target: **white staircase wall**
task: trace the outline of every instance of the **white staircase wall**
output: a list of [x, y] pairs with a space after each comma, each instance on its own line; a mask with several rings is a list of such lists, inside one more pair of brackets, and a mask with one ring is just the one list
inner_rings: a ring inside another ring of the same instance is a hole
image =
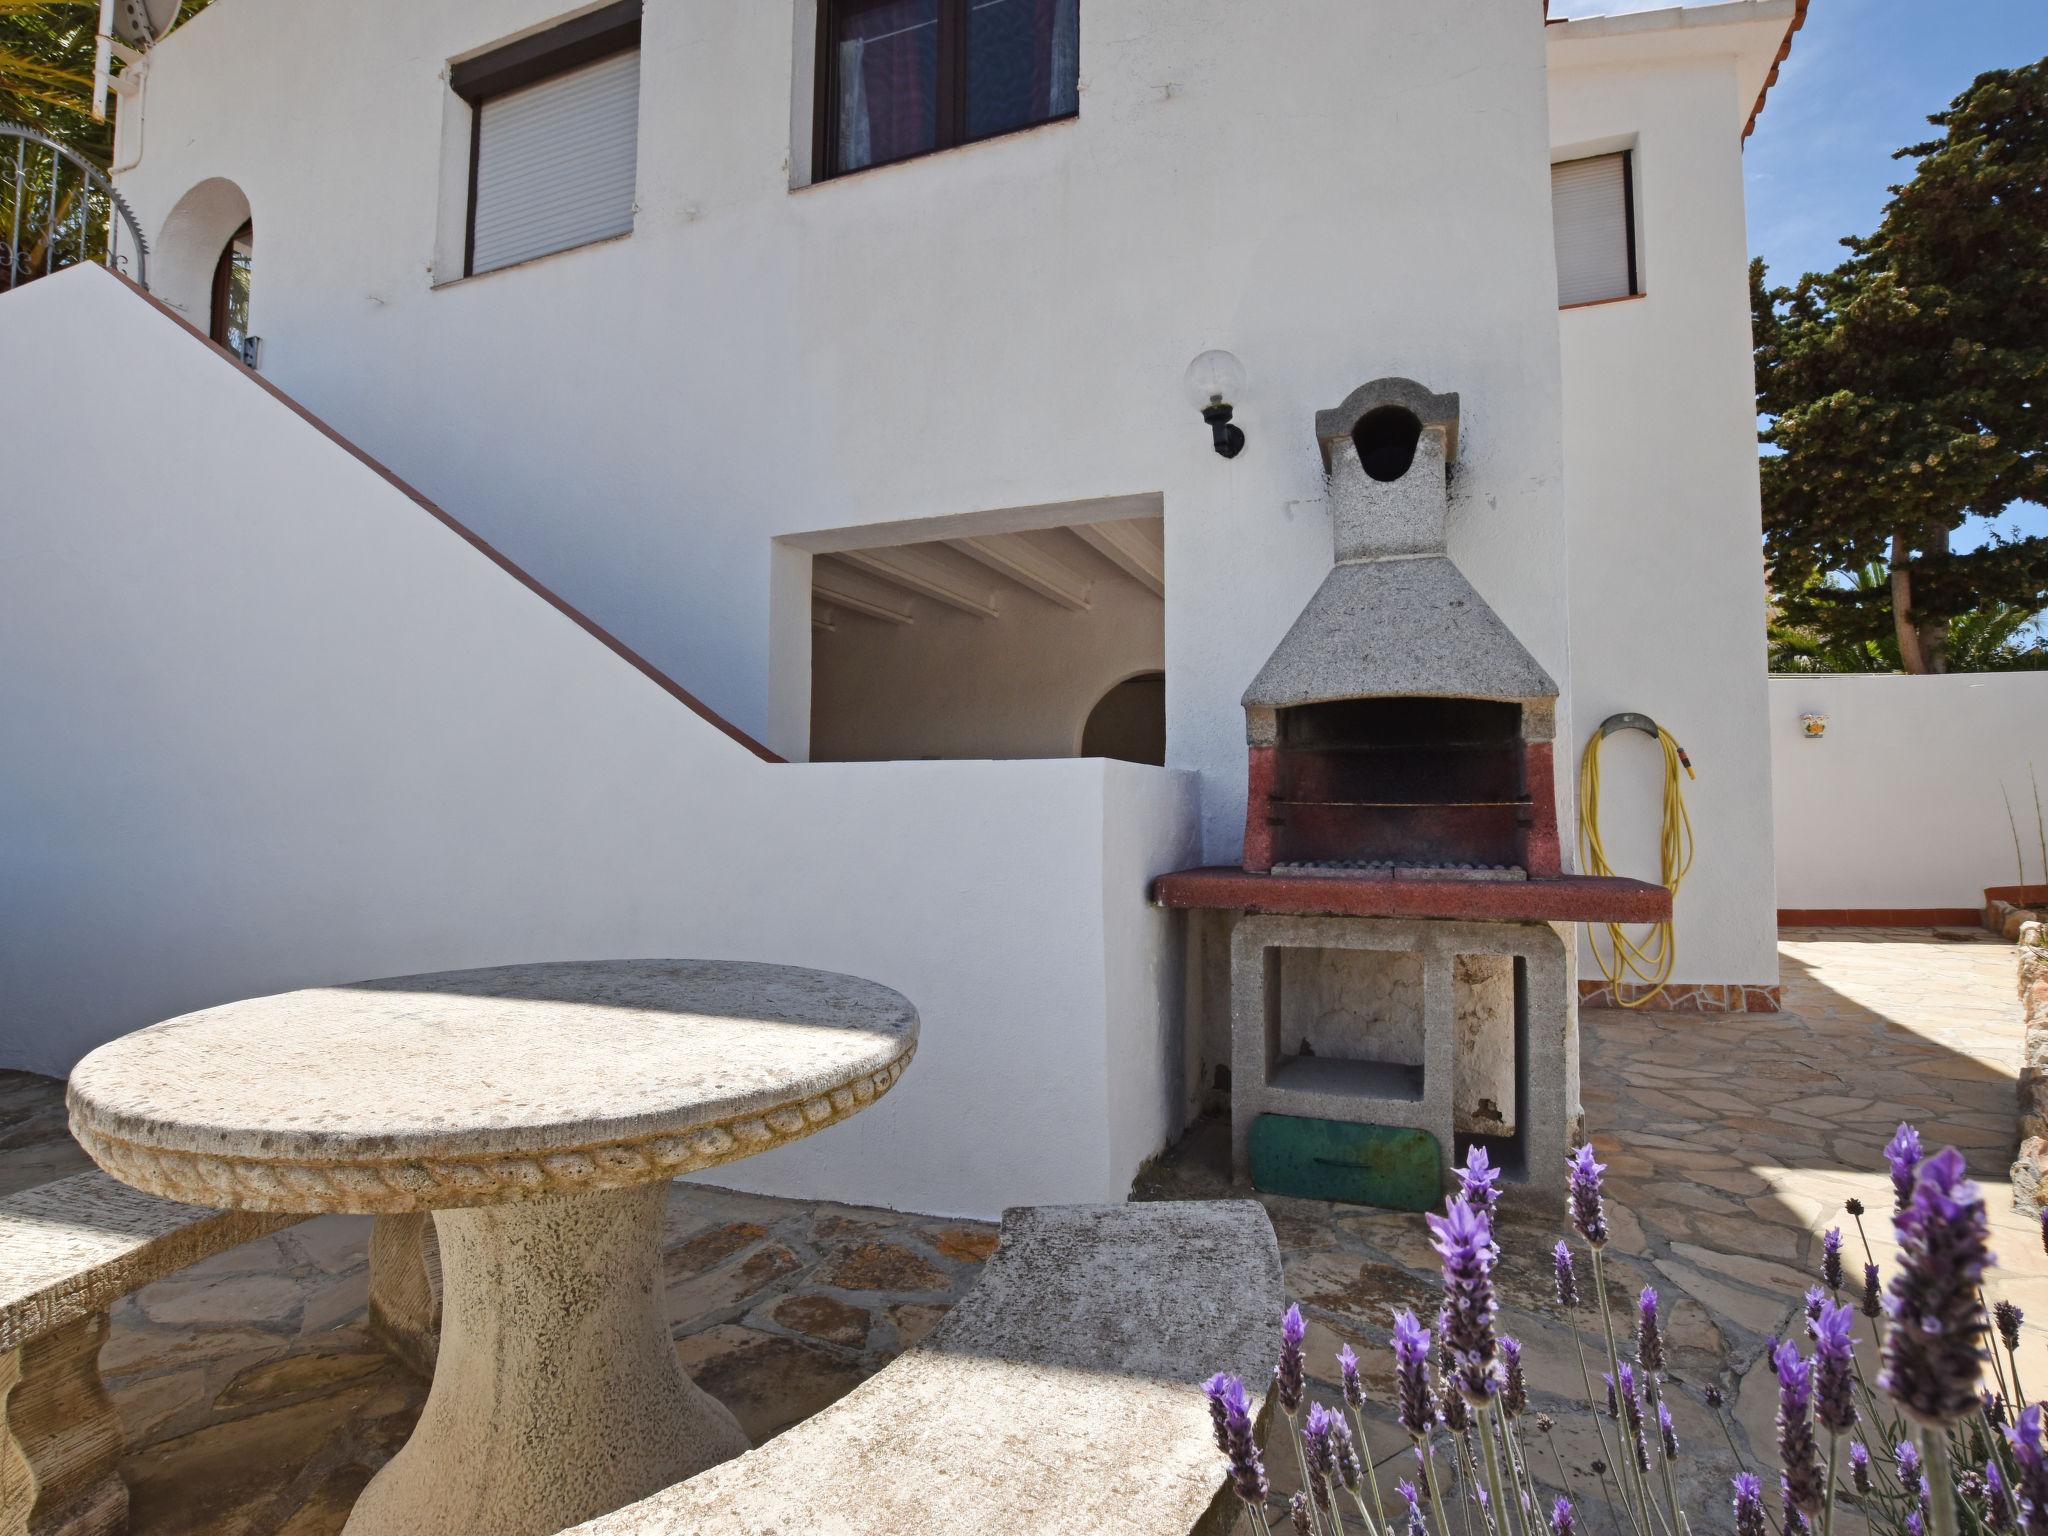
[[35, 386], [16, 392], [0, 553], [0, 848], [0, 1064], [61, 1073], [95, 1044], [158, 1019], [245, 995], [431, 969], [575, 957], [689, 954], [811, 965], [858, 973], [904, 991], [924, 1016], [921, 1051], [901, 1087], [858, 1119], [779, 1153], [716, 1171], [717, 1181], [772, 1192], [989, 1217], [1006, 1204], [1122, 1198], [1139, 1161], [1166, 1142], [1178, 1093], [1177, 968], [1168, 917], [1145, 906], [1148, 877], [1197, 858], [1193, 774], [1098, 761], [780, 765], [752, 754], [507, 572], [388, 477], [119, 279], [83, 268], [0, 297], [0, 355]]

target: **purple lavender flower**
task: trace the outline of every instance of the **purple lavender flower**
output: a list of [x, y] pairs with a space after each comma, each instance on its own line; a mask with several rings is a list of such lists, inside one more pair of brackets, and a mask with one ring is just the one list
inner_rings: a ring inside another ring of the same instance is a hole
[[1559, 1238], [1552, 1252], [1554, 1270], [1556, 1299], [1561, 1306], [1575, 1309], [1579, 1300], [1574, 1254], [1565, 1240]]
[[1226, 1455], [1229, 1451], [1227, 1421], [1224, 1393], [1231, 1378], [1219, 1372], [1204, 1383], [1204, 1392], [1208, 1402], [1211, 1419], [1213, 1436], [1218, 1451]]
[[1356, 1410], [1361, 1410], [1366, 1402], [1359, 1371], [1358, 1359], [1353, 1349], [1347, 1344], [1340, 1347], [1337, 1359], [1340, 1370], [1342, 1396], [1347, 1405]]
[[1488, 1154], [1484, 1147], [1475, 1145], [1469, 1149], [1465, 1167], [1456, 1170], [1463, 1196], [1491, 1219], [1499, 1199], [1502, 1171], [1491, 1166]]
[[1602, 1377], [1606, 1393], [1606, 1415], [1611, 1420], [1617, 1420], [1620, 1415], [1615, 1379], [1612, 1374], [1603, 1372]]
[[1656, 1373], [1664, 1369], [1664, 1351], [1658, 1319], [1659, 1296], [1655, 1289], [1647, 1286], [1641, 1291], [1638, 1302], [1638, 1327], [1637, 1331], [1638, 1359], [1645, 1372]]
[[1904, 1517], [1903, 1528], [1907, 1536], [1925, 1536], [1924, 1520], [1921, 1510], [1916, 1508], [1908, 1511]]
[[1446, 1430], [1454, 1436], [1462, 1435], [1469, 1429], [1471, 1422], [1469, 1407], [1461, 1393], [1451, 1383], [1442, 1383], [1437, 1399], [1440, 1418]]
[[1986, 1522], [1992, 1532], [2006, 1532], [2012, 1530], [2014, 1519], [2012, 1505], [1995, 1457], [1986, 1462], [1983, 1477]]
[[1412, 1311], [1402, 1311], [1395, 1319], [1392, 1335], [1397, 1371], [1398, 1417], [1404, 1429], [1419, 1443], [1427, 1439], [1435, 1414], [1428, 1378], [1428, 1364], [1431, 1342], [1431, 1334], [1421, 1327]]
[[1830, 1292], [1839, 1295], [1845, 1280], [1842, 1252], [1843, 1248], [1843, 1236], [1839, 1227], [1831, 1227], [1823, 1234], [1822, 1279]]
[[1337, 1460], [1331, 1428], [1333, 1416], [1323, 1404], [1315, 1403], [1310, 1406], [1301, 1434], [1304, 1458], [1309, 1474], [1309, 1491], [1319, 1512], [1326, 1517], [1331, 1513], [1331, 1483], [1337, 1472]]
[[2042, 1439], [2042, 1409], [2038, 1403], [2021, 1410], [2015, 1423], [2004, 1432], [2012, 1449], [2017, 1478], [2012, 1490], [2021, 1529], [2029, 1536], [2041, 1536], [2048, 1531], [2048, 1454], [2044, 1454]]
[[1350, 1492], [1356, 1494], [1362, 1485], [1362, 1467], [1350, 1428], [1341, 1414], [1333, 1412], [1329, 1418], [1329, 1443], [1334, 1457], [1334, 1470], [1337, 1481]]
[[1499, 1341], [1500, 1355], [1504, 1379], [1501, 1406], [1506, 1417], [1511, 1420], [1519, 1418], [1528, 1406], [1526, 1379], [1522, 1362], [1522, 1346], [1519, 1340], [1509, 1336], [1502, 1336]]
[[1815, 1415], [1820, 1425], [1832, 1434], [1846, 1434], [1855, 1427], [1857, 1415], [1854, 1404], [1853, 1313], [1846, 1305], [1825, 1304], [1813, 1325], [1815, 1344]]
[[1968, 1416], [1975, 1408], [1983, 1354], [1979, 1342], [1987, 1327], [1979, 1286], [1989, 1260], [1987, 1221], [1981, 1191], [1967, 1176], [1963, 1156], [1951, 1146], [1922, 1162], [1908, 1204], [1894, 1217], [1901, 1258], [1886, 1299], [1892, 1325], [1886, 1332], [1879, 1384], [1910, 1419], [1924, 1426], [1940, 1428]]
[[2019, 1346], [2024, 1314], [2018, 1306], [2007, 1300], [2001, 1300], [1994, 1305], [1994, 1318], [1998, 1332], [2006, 1350], [2017, 1353]]
[[1722, 1389], [1716, 1384], [1709, 1384], [1703, 1390], [1703, 1401], [1708, 1408], [1718, 1411], [1723, 1406], [1725, 1399]]
[[2044, 1206], [2040, 1214], [2041, 1233], [2044, 1252], [2048, 1252], [2048, 1206]]
[[1618, 1393], [1631, 1448], [1640, 1471], [1647, 1473], [1651, 1468], [1641, 1401], [1638, 1395], [1634, 1372], [1630, 1364], [1624, 1362], [1619, 1365], [1617, 1376]]
[[1490, 1222], [1486, 1214], [1461, 1197], [1452, 1199], [1443, 1217], [1431, 1215], [1426, 1219], [1434, 1237], [1433, 1246], [1441, 1256], [1445, 1297], [1445, 1344], [1454, 1364], [1453, 1374], [1458, 1393], [1475, 1405], [1488, 1402], [1502, 1389], [1493, 1322], [1498, 1309], [1492, 1276], [1494, 1257]]
[[1742, 1472], [1733, 1478], [1735, 1527], [1738, 1536], [1765, 1536], [1767, 1525], [1760, 1480], [1754, 1473]]
[[1568, 1158], [1571, 1217], [1575, 1230], [1591, 1248], [1603, 1248], [1608, 1240], [1608, 1229], [1604, 1214], [1602, 1179], [1606, 1166], [1596, 1161], [1592, 1146], [1587, 1144], [1580, 1147]]
[[1883, 1309], [1881, 1280], [1878, 1266], [1874, 1263], [1866, 1263], [1864, 1270], [1864, 1287], [1861, 1309], [1865, 1317], [1875, 1320], [1882, 1315]]
[[1865, 1212], [1866, 1207], [1859, 1197], [1850, 1196], [1844, 1202], [1844, 1210], [1853, 1217], [1861, 1217]]
[[1279, 1360], [1274, 1372], [1274, 1378], [1281, 1406], [1290, 1419], [1300, 1409], [1305, 1383], [1305, 1366], [1303, 1352], [1306, 1328], [1298, 1305], [1290, 1305], [1282, 1320], [1282, 1344]]
[[1995, 1430], [2003, 1427], [2006, 1422], [2006, 1404], [2003, 1395], [1987, 1387], [1979, 1393], [1979, 1401], [1987, 1423]]
[[1305, 1493], [1296, 1493], [1289, 1502], [1289, 1518], [1296, 1536], [1318, 1536], [1308, 1497]]
[[1413, 1481], [1403, 1480], [1396, 1484], [1396, 1492], [1406, 1503], [1408, 1512], [1407, 1525], [1407, 1536], [1427, 1536], [1427, 1528], [1420, 1508], [1418, 1491]]
[[1213, 1420], [1217, 1423], [1219, 1445], [1227, 1459], [1233, 1488], [1244, 1503], [1263, 1509], [1268, 1492], [1268, 1482], [1254, 1433], [1250, 1401], [1240, 1378], [1219, 1374], [1206, 1385]]
[[1804, 1295], [1804, 1309], [1808, 1338], [1813, 1337], [1816, 1323], [1822, 1309], [1828, 1303], [1825, 1291], [1817, 1285], [1809, 1288]]
[[1572, 1504], [1568, 1499], [1560, 1497], [1554, 1502], [1550, 1522], [1550, 1530], [1553, 1536], [1576, 1536], [1575, 1516]]
[[1795, 1344], [1781, 1343], [1776, 1349], [1771, 1360], [1780, 1385], [1778, 1421], [1783, 1500], [1787, 1508], [1809, 1515], [1819, 1512], [1823, 1498], [1823, 1473], [1813, 1430], [1814, 1362], [1801, 1357]]
[[1899, 1442], [1894, 1452], [1899, 1482], [1906, 1495], [1917, 1504], [1925, 1504], [1927, 1496], [1919, 1449], [1911, 1440]]
[[1861, 1441], [1851, 1441], [1849, 1455], [1850, 1470], [1853, 1485], [1858, 1495], [1868, 1495], [1872, 1489], [1870, 1456], [1867, 1447]]
[[1918, 1130], [1910, 1124], [1902, 1122], [1884, 1149], [1895, 1194], [1895, 1210], [1903, 1211], [1911, 1198], [1917, 1170], [1924, 1154]]
[[1675, 1461], [1679, 1453], [1679, 1444], [1676, 1434], [1674, 1422], [1667, 1404], [1660, 1400], [1657, 1406], [1657, 1421], [1661, 1448], [1666, 1461]]

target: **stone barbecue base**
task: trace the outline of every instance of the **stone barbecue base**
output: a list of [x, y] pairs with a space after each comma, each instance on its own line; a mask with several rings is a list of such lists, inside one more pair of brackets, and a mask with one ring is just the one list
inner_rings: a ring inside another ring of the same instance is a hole
[[[1781, 987], [1731, 983], [1668, 983], [1650, 1006], [1661, 1012], [1712, 1014], [1743, 1013], [1776, 1013], [1782, 1011], [1782, 991]], [[1579, 980], [1579, 1004], [1582, 1009], [1609, 1009], [1638, 1004], [1652, 989], [1639, 984], [1622, 983], [1617, 1000], [1616, 988], [1603, 980]]]

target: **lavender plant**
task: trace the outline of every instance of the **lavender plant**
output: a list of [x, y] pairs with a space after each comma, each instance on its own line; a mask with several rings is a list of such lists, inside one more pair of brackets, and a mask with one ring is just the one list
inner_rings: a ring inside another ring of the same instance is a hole
[[[2017, 1375], [2023, 1314], [2008, 1300], [1991, 1307], [1983, 1288], [1991, 1261], [1983, 1197], [1953, 1147], [1927, 1156], [1916, 1128], [1902, 1124], [1886, 1146], [1898, 1259], [1887, 1285], [1869, 1245], [1861, 1201], [1844, 1202], [1863, 1250], [1861, 1295], [1850, 1293], [1843, 1227], [1823, 1234], [1819, 1279], [1802, 1306], [1805, 1344], [1774, 1340], [1768, 1361], [1777, 1384], [1777, 1511], [1766, 1506], [1764, 1478], [1745, 1467], [1734, 1481], [1730, 1508], [1735, 1536], [1833, 1536], [1837, 1509], [1851, 1508], [1884, 1536], [2048, 1536], [2048, 1457], [2041, 1406], [2027, 1402]], [[1392, 1318], [1395, 1395], [1386, 1410], [1409, 1443], [1386, 1461], [1413, 1460], [1414, 1475], [1396, 1481], [1393, 1511], [1380, 1488], [1358, 1355], [1348, 1344], [1338, 1352], [1339, 1402], [1311, 1400], [1300, 1308], [1287, 1310], [1273, 1382], [1303, 1490], [1283, 1502], [1270, 1485], [1250, 1395], [1238, 1377], [1216, 1376], [1206, 1386], [1216, 1446], [1255, 1535], [1347, 1536], [1578, 1536], [1583, 1504], [1553, 1436], [1554, 1416], [1532, 1412], [1521, 1342], [1498, 1331], [1496, 1216], [1501, 1173], [1475, 1148], [1444, 1211], [1427, 1218], [1444, 1288], [1433, 1333], [1408, 1309]], [[1592, 1461], [1618, 1536], [1693, 1536], [1676, 1477], [1681, 1451], [1659, 1294], [1646, 1287], [1635, 1300], [1627, 1357], [1606, 1286], [1605, 1166], [1581, 1146], [1567, 1166], [1571, 1229], [1587, 1252], [1606, 1357], [1597, 1395], [1581, 1335], [1578, 1251], [1564, 1238], [1550, 1252], [1555, 1298], [1568, 1315], [1600, 1457]], [[1853, 1346], [1861, 1312], [1883, 1368], [1867, 1381]], [[1700, 1392], [1741, 1463], [1717, 1384]], [[1531, 1453], [1532, 1435], [1547, 1445], [1557, 1480], [1545, 1486]]]

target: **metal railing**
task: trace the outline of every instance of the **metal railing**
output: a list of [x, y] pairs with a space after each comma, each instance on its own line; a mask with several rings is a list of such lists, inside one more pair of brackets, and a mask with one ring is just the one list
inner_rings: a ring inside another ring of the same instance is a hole
[[147, 246], [132, 212], [104, 174], [84, 158], [34, 128], [0, 122], [0, 243], [0, 292], [82, 262], [99, 262], [147, 287]]

